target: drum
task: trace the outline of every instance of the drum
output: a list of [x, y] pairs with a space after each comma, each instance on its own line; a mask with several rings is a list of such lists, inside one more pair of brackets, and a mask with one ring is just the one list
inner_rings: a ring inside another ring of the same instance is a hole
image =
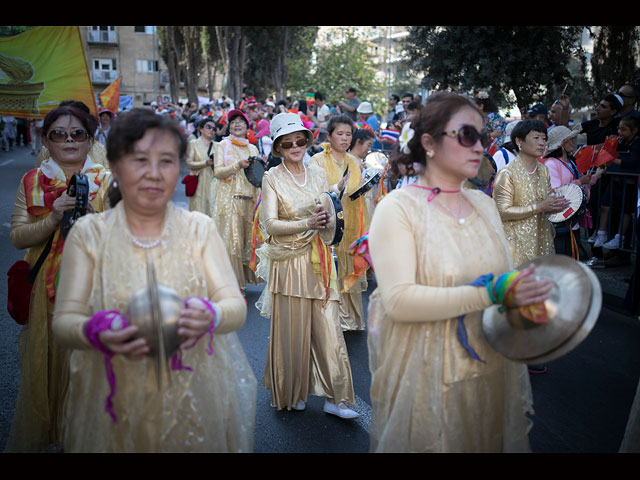
[[495, 305], [485, 310], [483, 314], [482, 326], [485, 337], [492, 348], [507, 358], [521, 363], [538, 364], [549, 362], [567, 354], [579, 345], [588, 335], [594, 327], [602, 308], [602, 292], [599, 280], [590, 268], [565, 255], [550, 255], [537, 258], [518, 267], [521, 271], [533, 263], [536, 267], [535, 275], [552, 281], [553, 287], [545, 304], [548, 319], [546, 323], [535, 323], [525, 318], [517, 308], [505, 308]]
[[329, 214], [329, 221], [326, 227], [318, 233], [323, 243], [329, 246], [335, 246], [341, 242], [344, 232], [344, 214], [341, 202], [338, 196], [333, 192], [324, 192], [319, 196], [319, 200], [322, 206]]
[[385, 167], [388, 162], [388, 158], [386, 153], [382, 151], [376, 150], [370, 152], [364, 157], [363, 162], [367, 171], [377, 171], [381, 173]]
[[465, 187], [473, 189], [477, 189], [485, 191], [490, 188], [497, 172], [497, 167], [493, 158], [489, 154], [484, 154], [476, 177], [465, 180]]
[[245, 175], [248, 181], [254, 186], [258, 188], [262, 188], [262, 181], [264, 173], [267, 169], [266, 163], [259, 157], [249, 157], [248, 159], [251, 163], [248, 167], [244, 168]]
[[368, 171], [365, 177], [365, 181], [359, 188], [349, 195], [350, 200], [355, 200], [359, 197], [363, 195], [371, 189], [374, 185], [378, 184], [381, 178], [381, 172], [376, 172], [371, 175]]
[[566, 184], [555, 190], [558, 196], [563, 196], [568, 200], [570, 204], [568, 208], [561, 212], [553, 214], [548, 216], [548, 219], [557, 227], [569, 224], [573, 224], [579, 220], [585, 213], [587, 209], [587, 198], [582, 188], [575, 184]]

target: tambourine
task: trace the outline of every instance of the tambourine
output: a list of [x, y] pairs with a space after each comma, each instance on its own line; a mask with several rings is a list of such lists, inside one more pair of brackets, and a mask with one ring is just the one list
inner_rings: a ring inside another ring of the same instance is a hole
[[497, 172], [497, 166], [494, 159], [489, 155], [485, 153], [482, 158], [478, 172], [476, 176], [465, 181], [465, 185], [467, 188], [474, 189], [485, 190], [492, 182]]
[[248, 167], [244, 168], [244, 172], [247, 179], [251, 184], [257, 188], [262, 188], [262, 181], [264, 173], [267, 169], [267, 165], [262, 158], [255, 156], [247, 158], [251, 162]]
[[88, 178], [86, 175], [79, 173], [74, 173], [70, 179], [67, 189], [67, 194], [72, 197], [75, 197], [75, 204], [73, 209], [68, 211], [64, 212], [61, 224], [61, 233], [64, 239], [67, 236], [71, 228], [79, 218], [87, 213], [89, 201], [89, 183]]
[[359, 188], [349, 195], [350, 200], [355, 200], [373, 188], [374, 185], [378, 184], [381, 178], [381, 172], [377, 172], [369, 177]]
[[319, 231], [319, 236], [325, 245], [332, 246], [339, 244], [342, 239], [344, 232], [344, 211], [339, 197], [333, 192], [323, 192], [319, 197], [320, 202], [325, 211], [329, 212], [329, 221], [325, 228]]
[[586, 213], [587, 207], [587, 198], [582, 188], [575, 184], [566, 184], [556, 189], [557, 195], [565, 197], [569, 202], [569, 206], [561, 212], [549, 215], [548, 218], [556, 227], [574, 223]]

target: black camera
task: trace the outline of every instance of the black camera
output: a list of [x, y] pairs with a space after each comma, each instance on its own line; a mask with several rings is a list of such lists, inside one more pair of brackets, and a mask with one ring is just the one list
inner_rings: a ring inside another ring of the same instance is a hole
[[65, 239], [71, 228], [79, 218], [87, 213], [89, 201], [89, 182], [86, 175], [79, 173], [74, 173], [69, 182], [67, 189], [67, 194], [72, 197], [75, 197], [75, 204], [73, 209], [64, 212], [61, 224], [61, 231], [63, 239]]

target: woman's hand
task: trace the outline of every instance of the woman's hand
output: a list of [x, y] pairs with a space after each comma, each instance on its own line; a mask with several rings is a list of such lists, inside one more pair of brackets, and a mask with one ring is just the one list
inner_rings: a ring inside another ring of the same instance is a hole
[[143, 359], [149, 354], [149, 346], [144, 338], [134, 338], [138, 331], [138, 326], [131, 325], [121, 330], [103, 330], [98, 336], [101, 343], [113, 353], [123, 355], [130, 360], [138, 361]]
[[589, 184], [590, 183], [592, 178], [592, 176], [591, 172], [580, 177], [579, 180], [581, 185]]
[[180, 346], [185, 347], [191, 345], [199, 337], [210, 329], [213, 319], [213, 314], [205, 304], [197, 298], [190, 298], [187, 302], [187, 306], [178, 320], [178, 334], [183, 340]]
[[346, 175], [344, 175], [337, 185], [338, 191], [343, 191], [351, 174], [351, 170], [349, 170]]
[[541, 303], [549, 298], [549, 293], [553, 287], [553, 283], [549, 280], [536, 278], [535, 273], [535, 266], [533, 264], [523, 271], [524, 277], [515, 285], [510, 307], [519, 307]]
[[320, 203], [317, 201], [315, 210], [310, 218], [309, 224], [309, 228], [313, 230], [320, 230], [325, 228], [328, 223], [329, 219], [329, 215]]
[[73, 209], [75, 206], [76, 198], [68, 195], [66, 191], [54, 201], [52, 207], [53, 207], [52, 214], [57, 220], [61, 220], [65, 211]]
[[242, 168], [246, 168], [250, 166], [251, 162], [248, 158], [247, 159], [243, 159], [238, 161], [239, 166]]
[[568, 208], [570, 204], [568, 200], [563, 196], [551, 195], [542, 201], [537, 204], [538, 210], [543, 213], [558, 213]]

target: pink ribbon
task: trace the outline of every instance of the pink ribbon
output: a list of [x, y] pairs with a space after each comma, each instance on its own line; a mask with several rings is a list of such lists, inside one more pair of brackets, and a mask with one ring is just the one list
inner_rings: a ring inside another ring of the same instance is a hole
[[[217, 325], [216, 321], [217, 315], [213, 305], [206, 299], [198, 297], [190, 297], [185, 300], [185, 307], [188, 308], [188, 302], [192, 299], [197, 299], [203, 302], [212, 315], [212, 321], [208, 330], [197, 337], [191, 345], [185, 347], [185, 349], [192, 349], [204, 335], [208, 333], [209, 335], [209, 342], [207, 352], [209, 356], [213, 354], [213, 332]], [[182, 359], [182, 350], [178, 350], [171, 358], [171, 366], [172, 370], [183, 370], [192, 371], [192, 368], [183, 364]]]

